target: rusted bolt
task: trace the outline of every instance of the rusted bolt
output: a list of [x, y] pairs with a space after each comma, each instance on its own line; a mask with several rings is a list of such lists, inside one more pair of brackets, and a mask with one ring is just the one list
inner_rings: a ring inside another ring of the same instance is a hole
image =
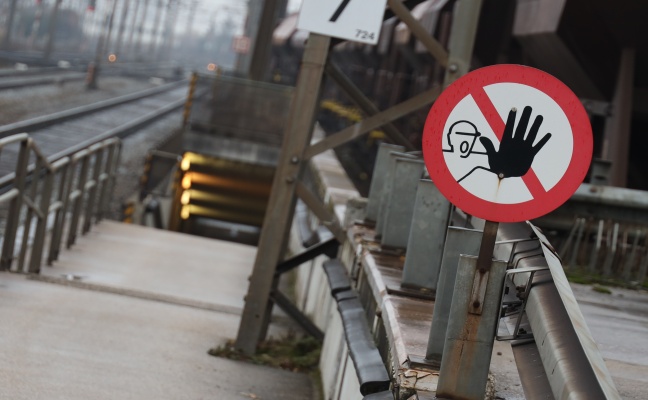
[[511, 110], [513, 112], [517, 112], [517, 108], [516, 107], [512, 107]]
[[503, 173], [499, 173], [498, 176], [499, 179], [503, 179], [504, 178], [504, 174]]
[[479, 308], [481, 304], [480, 301], [476, 300], [477, 301], [474, 301], [472, 305], [475, 309]]

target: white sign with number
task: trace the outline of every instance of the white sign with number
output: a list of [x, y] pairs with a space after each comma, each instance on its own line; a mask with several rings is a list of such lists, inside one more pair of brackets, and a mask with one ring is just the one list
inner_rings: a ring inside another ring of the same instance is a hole
[[297, 28], [316, 33], [369, 44], [377, 44], [385, 10], [387, 0], [303, 0]]

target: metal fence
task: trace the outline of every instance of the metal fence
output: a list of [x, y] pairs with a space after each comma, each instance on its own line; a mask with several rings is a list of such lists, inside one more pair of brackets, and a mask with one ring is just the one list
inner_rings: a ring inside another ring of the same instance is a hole
[[213, 76], [201, 75], [195, 75], [194, 80], [196, 96], [191, 100], [191, 110], [187, 120], [193, 130], [206, 132], [223, 137], [228, 137], [276, 146], [280, 146], [289, 112], [293, 91], [292, 87], [249, 80], [220, 75]]
[[57, 259], [64, 239], [67, 249], [74, 244], [79, 232], [87, 234], [93, 221], [97, 222], [102, 219], [108, 205], [108, 199], [114, 185], [121, 144], [119, 139], [113, 138], [104, 140], [72, 154], [55, 160], [48, 159], [28, 134], [24, 133], [0, 139], [0, 152], [17, 152], [18, 156], [14, 173], [0, 179], [0, 204], [4, 210], [4, 233], [0, 261], [0, 269], [28, 273], [39, 273], [46, 246], [49, 242], [47, 257], [48, 265]]

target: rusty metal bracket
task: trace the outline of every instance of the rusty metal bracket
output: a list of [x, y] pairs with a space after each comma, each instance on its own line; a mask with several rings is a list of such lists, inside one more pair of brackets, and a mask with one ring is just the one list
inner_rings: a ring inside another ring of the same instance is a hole
[[317, 244], [308, 248], [302, 252], [277, 264], [275, 271], [275, 276], [278, 276], [293, 269], [306, 262], [309, 261], [322, 254], [326, 255], [330, 258], [334, 258], [338, 251], [339, 247], [339, 242], [334, 237], [328, 240]]
[[481, 315], [486, 294], [486, 289], [489, 273], [493, 259], [493, 254], [499, 222], [490, 221], [486, 221], [484, 229], [479, 254], [477, 261], [477, 271], [474, 278], [468, 312], [472, 314]]

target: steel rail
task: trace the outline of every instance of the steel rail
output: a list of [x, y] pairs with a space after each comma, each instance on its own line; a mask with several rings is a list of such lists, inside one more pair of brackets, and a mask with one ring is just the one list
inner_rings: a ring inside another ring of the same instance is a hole
[[57, 73], [44, 76], [30, 77], [23, 77], [16, 79], [16, 77], [6, 78], [0, 80], [0, 90], [14, 89], [33, 86], [55, 84], [59, 84], [70, 81], [80, 81], [86, 79], [86, 74], [81, 72], [64, 72], [62, 73]]
[[[53, 163], [63, 158], [68, 157], [84, 149], [110, 138], [116, 137], [122, 139], [137, 131], [161, 117], [181, 108], [184, 104], [185, 99], [180, 99], [148, 114], [113, 129], [107, 131], [99, 135], [70, 147], [67, 149], [44, 158], [49, 163]], [[15, 178], [15, 173], [10, 173], [0, 177], [0, 194], [10, 188]], [[28, 167], [28, 174], [34, 171], [34, 166], [33, 164]]]
[[187, 84], [186, 80], [180, 81], [122, 96], [115, 98], [102, 101], [88, 105], [78, 107], [55, 113], [1, 126], [0, 127], [0, 137], [4, 137], [23, 132], [47, 127], [55, 123], [63, 122], [99, 111], [134, 101], [160, 93], [169, 91], [179, 86]]

